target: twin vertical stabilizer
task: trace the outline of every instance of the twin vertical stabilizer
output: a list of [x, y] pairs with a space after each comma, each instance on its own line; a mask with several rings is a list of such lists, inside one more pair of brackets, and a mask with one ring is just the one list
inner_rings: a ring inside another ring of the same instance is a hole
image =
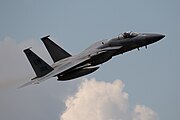
[[48, 36], [41, 38], [41, 39], [46, 47], [48, 51], [54, 62], [56, 62], [60, 60], [71, 56], [71, 55], [62, 48], [56, 44], [51, 40], [47, 37], [49, 37], [49, 34]]
[[[36, 78], [41, 77], [47, 74], [53, 70], [54, 69], [43, 60], [32, 51], [31, 51], [29, 47], [28, 49], [25, 49], [24, 52], [26, 55], [29, 61], [37, 76], [38, 77]], [[71, 56], [70, 54], [63, 49], [48, 38], [50, 36], [48, 36], [41, 38], [41, 39], [46, 47], [48, 51], [54, 62], [56, 62], [60, 60]]]
[[32, 51], [28, 48], [29, 49], [25, 49], [24, 52], [26, 55], [29, 61], [32, 66], [32, 67], [34, 70], [37, 76], [37, 77], [41, 77], [47, 74], [53, 70], [54, 69], [43, 60]]

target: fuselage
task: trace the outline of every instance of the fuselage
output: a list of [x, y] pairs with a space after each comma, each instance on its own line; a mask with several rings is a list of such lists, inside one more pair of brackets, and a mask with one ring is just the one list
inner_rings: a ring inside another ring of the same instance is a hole
[[[99, 41], [89, 47], [78, 55], [67, 58], [66, 58], [58, 63], [63, 63], [63, 61], [70, 61], [76, 59], [83, 59], [87, 57], [89, 58], [87, 60], [72, 68], [58, 75], [59, 80], [67, 80], [79, 77], [93, 72], [97, 70], [99, 67], [98, 65], [103, 63], [109, 60], [114, 56], [124, 53], [137, 48], [149, 45], [160, 40], [165, 36], [160, 34], [141, 33], [137, 33], [129, 32], [130, 33], [125, 33], [121, 34], [116, 37], [112, 38], [113, 39]], [[116, 48], [119, 47], [118, 49], [113, 49]]]

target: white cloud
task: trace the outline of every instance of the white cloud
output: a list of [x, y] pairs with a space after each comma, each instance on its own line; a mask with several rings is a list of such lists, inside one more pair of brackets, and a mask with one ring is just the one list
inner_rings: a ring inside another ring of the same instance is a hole
[[145, 106], [141, 105], [136, 105], [136, 106], [133, 113], [133, 120], [156, 120], [158, 118], [156, 113], [151, 109]]
[[138, 105], [135, 107], [134, 111], [130, 111], [128, 108], [128, 93], [127, 93], [123, 91], [124, 85], [122, 81], [120, 80], [116, 80], [112, 83], [97, 81], [94, 79], [90, 79], [92, 80], [85, 80], [80, 86], [78, 91], [75, 95], [68, 98], [65, 103], [66, 103], [66, 110], [60, 117], [61, 120], [157, 120], [157, 116], [155, 112], [149, 108], [144, 106]]

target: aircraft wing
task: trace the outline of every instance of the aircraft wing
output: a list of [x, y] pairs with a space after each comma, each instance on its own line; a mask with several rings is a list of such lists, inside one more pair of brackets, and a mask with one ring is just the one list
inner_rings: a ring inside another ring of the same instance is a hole
[[80, 58], [76, 57], [78, 58], [73, 58], [69, 60], [65, 61], [64, 62], [64, 63], [60, 65], [52, 71], [45, 75], [46, 76], [41, 77], [37, 77], [28, 82], [24, 84], [17, 88], [21, 88], [32, 84], [37, 84], [41, 83], [41, 82], [56, 76], [61, 73], [65, 72], [65, 71], [70, 69], [76, 66], [89, 59], [91, 57], [87, 56], [83, 57], [85, 58]]
[[62, 64], [58, 65], [57, 66], [57, 67], [52, 70], [52, 71], [45, 75], [41, 77], [37, 77], [28, 82], [24, 84], [19, 87], [20, 88], [33, 84], [39, 84], [41, 82], [56, 76], [59, 74], [64, 72], [74, 67], [75, 67], [83, 62], [84, 62], [89, 59], [93, 56], [102, 53], [100, 52], [104, 52], [114, 50], [120, 49], [123, 46], [119, 46], [115, 47], [109, 47], [101, 49], [97, 49], [91, 53], [90, 52], [90, 57], [88, 54], [81, 56], [72, 57], [62, 62]]

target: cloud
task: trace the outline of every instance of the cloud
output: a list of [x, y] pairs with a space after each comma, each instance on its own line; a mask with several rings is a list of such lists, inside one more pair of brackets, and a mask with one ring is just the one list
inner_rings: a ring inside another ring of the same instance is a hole
[[145, 106], [141, 105], [136, 105], [136, 106], [133, 113], [133, 120], [157, 120], [157, 118], [158, 118], [156, 113], [151, 109]]
[[121, 80], [116, 80], [112, 83], [105, 82], [101, 81], [97, 81], [94, 79], [90, 79], [92, 80], [85, 80], [80, 86], [77, 93], [73, 96], [69, 97], [65, 102], [67, 108], [66, 109], [64, 113], [60, 116], [60, 120], [158, 120], [157, 115], [154, 111], [147, 107], [142, 105], [136, 105], [133, 111], [130, 111], [128, 107], [128, 93], [124, 92], [123, 90], [124, 86], [125, 86]]
[[46, 52], [41, 51], [44, 50], [37, 41], [33, 39], [27, 40], [23, 42], [18, 43], [13, 39], [9, 37], [6, 37], [4, 40], [0, 41], [0, 89], [5, 88], [16, 85], [29, 80], [34, 76], [33, 70], [30, 67], [30, 65], [27, 60], [23, 52], [23, 49], [30, 47], [33, 47], [33, 51], [34, 50], [39, 53], [39, 52], [43, 54], [39, 54], [44, 57], [49, 55], [47, 55]]

